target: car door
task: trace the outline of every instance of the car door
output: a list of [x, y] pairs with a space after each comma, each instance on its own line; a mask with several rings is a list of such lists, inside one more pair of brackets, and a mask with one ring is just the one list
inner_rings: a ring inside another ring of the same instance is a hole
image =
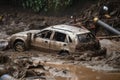
[[59, 51], [68, 49], [67, 37], [66, 34], [59, 32], [57, 32], [55, 31], [52, 39], [50, 43], [50, 47], [51, 51], [58, 52]]
[[48, 30], [44, 30], [44, 31], [39, 32], [41, 33], [36, 34], [36, 36], [34, 40], [32, 45], [38, 48], [40, 48], [38, 49], [45, 52], [49, 52], [50, 44], [50, 38], [52, 34], [52, 31]]

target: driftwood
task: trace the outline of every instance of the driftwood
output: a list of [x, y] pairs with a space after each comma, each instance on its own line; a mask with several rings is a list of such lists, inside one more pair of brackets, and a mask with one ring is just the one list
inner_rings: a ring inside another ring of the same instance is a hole
[[117, 35], [113, 36], [108, 36], [96, 37], [99, 39], [120, 39], [120, 35]]

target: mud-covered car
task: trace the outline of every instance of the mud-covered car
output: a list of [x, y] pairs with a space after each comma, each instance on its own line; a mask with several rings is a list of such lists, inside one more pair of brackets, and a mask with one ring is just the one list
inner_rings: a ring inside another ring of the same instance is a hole
[[96, 38], [89, 30], [80, 28], [73, 26], [67, 25], [61, 24], [63, 25], [59, 25], [51, 26], [47, 28], [40, 30], [31, 30], [23, 32], [21, 32], [14, 34], [8, 38], [9, 42], [9, 46], [15, 50], [16, 51], [23, 51], [27, 50], [31, 48], [35, 48], [40, 50], [41, 51], [53, 52], [57, 52], [61, 54], [65, 54], [76, 53], [86, 50], [90, 50], [94, 51], [101, 50], [101, 46], [100, 45], [99, 40], [96, 39]]

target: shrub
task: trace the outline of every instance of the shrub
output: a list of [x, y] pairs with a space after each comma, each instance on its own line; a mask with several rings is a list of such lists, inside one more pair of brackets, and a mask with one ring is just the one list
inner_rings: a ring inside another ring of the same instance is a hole
[[38, 12], [42, 10], [47, 11], [50, 9], [57, 10], [61, 9], [59, 8], [70, 6], [72, 4], [73, 0], [24, 0], [22, 3], [23, 7], [26, 8], [30, 8], [34, 10], [36, 12]]

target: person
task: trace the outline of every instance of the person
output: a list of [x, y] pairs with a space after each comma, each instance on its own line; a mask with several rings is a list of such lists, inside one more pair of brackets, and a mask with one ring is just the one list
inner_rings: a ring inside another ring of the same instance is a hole
[[109, 7], [106, 5], [104, 5], [100, 7], [99, 14], [100, 17], [98, 18], [110, 18], [111, 16], [109, 14]]

